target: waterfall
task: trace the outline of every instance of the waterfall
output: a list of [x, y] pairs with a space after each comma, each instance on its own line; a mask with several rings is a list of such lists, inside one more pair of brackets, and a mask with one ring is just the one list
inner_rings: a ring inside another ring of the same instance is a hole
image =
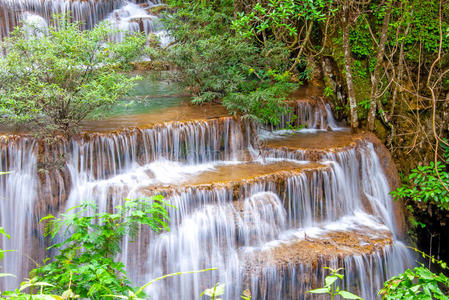
[[333, 130], [337, 130], [340, 128], [337, 124], [333, 117], [329, 104], [325, 103], [322, 98], [316, 97], [311, 98], [301, 99], [289, 103], [289, 112], [281, 117], [279, 124], [275, 126], [271, 126], [271, 130], [276, 130], [288, 128], [289, 126], [294, 126], [302, 128], [325, 130], [329, 129]]
[[160, 38], [162, 45], [168, 44], [169, 38], [160, 24], [159, 18], [150, 12], [152, 6], [161, 5], [158, 1], [126, 0], [0, 0], [0, 40], [4, 40], [14, 28], [23, 24], [31, 24], [40, 28], [48, 26], [48, 24], [54, 22], [54, 14], [65, 15], [70, 14], [70, 19], [76, 22], [80, 22], [83, 29], [91, 29], [97, 24], [102, 21], [106, 21], [116, 32], [111, 35], [110, 39], [113, 41], [120, 41], [128, 32], [141, 32], [147, 34], [153, 33]]
[[[5, 175], [0, 176], [0, 227], [4, 227], [5, 231], [11, 236], [11, 240], [4, 237], [0, 237], [0, 248], [16, 251], [6, 254], [1, 266], [0, 272], [13, 273], [19, 278], [23, 278], [27, 275], [27, 271], [32, 264], [31, 257], [38, 257], [33, 251], [32, 245], [38, 245], [40, 236], [36, 227], [36, 217], [33, 212], [34, 205], [38, 197], [37, 156], [37, 146], [34, 139], [18, 137], [19, 136], [2, 136], [0, 140], [0, 170], [9, 173]], [[9, 277], [3, 279], [6, 287], [11, 288], [17, 287], [19, 281]]]
[[[413, 265], [413, 258], [400, 240], [401, 230], [395, 217], [396, 207], [389, 194], [391, 187], [385, 172], [385, 159], [380, 160], [378, 150], [381, 143], [364, 134], [352, 134], [336, 123], [327, 104], [319, 98], [292, 100], [293, 113], [285, 116], [278, 127], [262, 128], [236, 117], [218, 116], [208, 119], [169, 120], [148, 126], [99, 133], [87, 132], [47, 149], [30, 137], [3, 137], [0, 141], [1, 171], [13, 171], [1, 178], [0, 224], [12, 235], [12, 241], [2, 240], [1, 247], [20, 250], [17, 255], [5, 258], [2, 271], [18, 274], [21, 280], [30, 266], [23, 254], [39, 259], [42, 255], [40, 251], [26, 252], [27, 249], [42, 249], [45, 243], [39, 239], [41, 231], [36, 222], [48, 212], [57, 214], [84, 201], [94, 201], [100, 211], [110, 211], [126, 198], [147, 197], [161, 193], [174, 208], [169, 208], [171, 231], [157, 234], [144, 227], [140, 228], [138, 240], [131, 242], [124, 239], [119, 259], [125, 263], [129, 275], [135, 284], [143, 284], [163, 274], [217, 267], [216, 271], [175, 277], [159, 281], [146, 289], [153, 299], [197, 299], [202, 291], [220, 282], [227, 284], [224, 299], [237, 299], [244, 289], [249, 288], [254, 299], [304, 299], [306, 291], [324, 285], [325, 266], [346, 268], [342, 287], [358, 294], [366, 299], [373, 299], [385, 280]], [[65, 167], [55, 175], [37, 173], [38, 153], [66, 153]], [[293, 122], [298, 125], [307, 125], [305, 129], [284, 130], [285, 125]], [[17, 281], [0, 282], [4, 287], [13, 288]]]
[[113, 33], [110, 39], [113, 41], [120, 41], [124, 38], [126, 34], [136, 32], [142, 32], [147, 35], [151, 33], [155, 34], [160, 40], [161, 46], [165, 46], [169, 44], [170, 38], [160, 22], [158, 17], [148, 12], [148, 9], [152, 7], [154, 4], [150, 2], [146, 7], [131, 2], [127, 2], [124, 6], [113, 11], [105, 20], [117, 33]]

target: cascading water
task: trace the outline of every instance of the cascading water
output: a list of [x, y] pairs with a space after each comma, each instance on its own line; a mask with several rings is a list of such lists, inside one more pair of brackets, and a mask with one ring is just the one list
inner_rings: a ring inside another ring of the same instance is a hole
[[63, 15], [70, 14], [71, 20], [82, 23], [83, 29], [90, 29], [100, 22], [105, 20], [116, 32], [109, 37], [113, 41], [120, 41], [128, 32], [142, 32], [146, 34], [154, 33], [160, 40], [162, 45], [168, 44], [169, 38], [160, 24], [158, 17], [151, 13], [151, 8], [157, 5], [162, 5], [157, 1], [129, 0], [30, 0], [0, 0], [0, 41], [9, 35], [12, 30], [16, 27], [24, 24], [30, 28], [28, 31], [32, 31], [34, 26], [40, 29], [47, 27], [49, 23], [53, 21], [54, 14]]
[[[243, 289], [250, 288], [254, 299], [300, 299], [306, 297], [305, 291], [322, 285], [325, 275], [322, 266], [340, 266], [346, 269], [343, 286], [367, 299], [373, 299], [384, 281], [413, 264], [413, 259], [398, 238], [400, 232], [394, 218], [395, 207], [389, 193], [390, 187], [372, 140], [346, 132], [336, 124], [327, 105], [318, 99], [296, 101], [294, 111], [299, 117], [286, 116], [282, 122], [286, 124], [306, 125], [307, 129], [287, 132], [281, 130], [269, 132], [260, 128], [258, 138], [254, 124], [226, 116], [207, 119], [165, 122], [145, 127], [106, 133], [87, 133], [60, 144], [57, 151], [66, 153], [67, 162], [62, 175], [46, 182], [57, 199], [46, 205], [32, 195], [41, 195], [37, 170], [37, 143], [31, 138], [17, 138], [13, 141], [1, 140], [1, 170], [14, 172], [1, 178], [1, 194], [9, 200], [0, 202], [0, 224], [13, 235], [13, 242], [2, 240], [2, 248], [15, 248], [26, 254], [25, 249], [37, 248], [39, 229], [31, 225], [50, 211], [57, 213], [86, 201], [95, 201], [101, 211], [110, 210], [125, 199], [162, 194], [177, 209], [170, 209], [170, 232], [156, 234], [141, 227], [138, 240], [133, 243], [125, 240], [120, 259], [125, 262], [131, 278], [138, 285], [167, 273], [218, 267], [217, 271], [193, 275], [184, 275], [157, 282], [146, 290], [153, 299], [196, 299], [203, 290], [219, 282], [226, 283], [225, 299], [238, 299]], [[20, 271], [27, 268], [26, 259], [17, 256], [11, 260], [7, 256], [2, 270], [24, 276]], [[4, 286], [11, 289], [17, 282], [7, 282]], [[29, 225], [14, 229], [16, 222]], [[26, 253], [36, 258], [37, 253]]]
[[121, 41], [129, 32], [142, 32], [147, 35], [152, 33], [158, 37], [162, 46], [166, 46], [170, 42], [170, 38], [160, 23], [158, 16], [149, 13], [148, 11], [154, 4], [150, 2], [146, 7], [128, 1], [124, 6], [119, 9], [114, 10], [106, 19], [105, 21], [109, 23], [112, 28], [117, 32], [112, 35], [110, 39], [113, 41]]
[[3, 39], [5, 37], [29, 15], [39, 16], [47, 22], [51, 21], [54, 14], [67, 14], [69, 11], [74, 21], [78, 21], [83, 23], [86, 29], [92, 28], [96, 24], [104, 18], [115, 9], [120, 8], [126, 2], [122, 0], [94, 0], [82, 1], [60, 0], [0, 0], [0, 38]]
[[[0, 237], [0, 248], [14, 250], [15, 252], [7, 254], [7, 258], [3, 262], [3, 267], [0, 272], [4, 272], [8, 270], [19, 278], [24, 278], [31, 261], [28, 257], [36, 257], [36, 253], [32, 253], [33, 249], [32, 244], [36, 245], [35, 239], [39, 237], [35, 233], [35, 215], [32, 210], [38, 196], [37, 157], [37, 145], [34, 139], [26, 138], [15, 136], [2, 136], [0, 143], [0, 170], [9, 173], [0, 177], [0, 227], [4, 227], [5, 231], [13, 237], [9, 240], [5, 236]], [[3, 279], [5, 287], [13, 288], [17, 287], [18, 281], [10, 277]]]

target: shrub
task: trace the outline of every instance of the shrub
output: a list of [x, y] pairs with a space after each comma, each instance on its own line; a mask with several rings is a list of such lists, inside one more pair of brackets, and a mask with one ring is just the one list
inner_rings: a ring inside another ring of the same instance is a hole
[[[89, 212], [98, 210], [95, 205], [86, 203], [71, 209], [57, 218], [50, 215], [41, 220], [49, 220], [46, 226], [46, 235], [58, 240], [62, 238], [62, 242], [55, 244], [49, 248], [59, 251], [51, 261], [31, 272], [38, 282], [49, 282], [55, 287], [45, 287], [44, 291], [60, 294], [69, 289], [82, 298], [100, 299], [107, 294], [113, 294], [124, 295], [133, 290], [126, 273], [124, 264], [116, 259], [121, 250], [121, 242], [125, 236], [129, 235], [131, 239], [136, 237], [138, 225], [146, 225], [156, 232], [168, 229], [167, 221], [169, 216], [165, 207], [170, 206], [162, 200], [162, 196], [157, 196], [152, 199], [125, 200], [123, 205], [115, 207], [115, 213], [99, 213], [89, 214]], [[76, 212], [72, 212], [75, 208]]]
[[262, 48], [243, 36], [237, 34], [231, 30], [233, 15], [233, 6], [231, 1], [213, 1], [208, 4], [200, 5], [196, 3], [179, 3], [172, 1], [171, 5], [176, 7], [176, 11], [172, 14], [165, 17], [165, 24], [174, 39], [174, 43], [161, 58], [166, 59], [178, 67], [177, 79], [193, 94], [195, 103], [214, 102], [221, 102], [231, 111], [267, 123], [278, 123], [280, 114], [287, 112], [287, 108], [284, 102], [286, 96], [297, 84], [291, 82], [292, 76], [288, 71], [289, 57], [289, 51], [284, 45], [271, 41], [267, 42], [267, 46]]
[[415, 169], [412, 169], [410, 174], [407, 179], [408, 183], [404, 184], [396, 190], [391, 193], [396, 199], [401, 198], [406, 198], [418, 203], [434, 204], [439, 208], [443, 210], [449, 210], [449, 193], [445, 187], [449, 187], [449, 167], [447, 163], [449, 163], [449, 153], [447, 149], [444, 156], [446, 161], [438, 161], [435, 167], [434, 161], [426, 165], [419, 166]]
[[7, 54], [0, 58], [0, 120], [9, 123], [18, 123], [50, 136], [59, 133], [70, 135], [77, 131], [79, 124], [95, 109], [116, 103], [118, 99], [132, 88], [135, 80], [118, 71], [118, 67], [126, 65], [141, 52], [146, 39], [140, 35], [129, 35], [120, 43], [107, 42], [111, 31], [107, 24], [101, 24], [89, 31], [82, 31], [79, 24], [60, 17], [56, 25], [51, 25], [47, 28], [35, 28], [33, 36], [27, 28], [17, 28], [1, 45], [1, 50]]

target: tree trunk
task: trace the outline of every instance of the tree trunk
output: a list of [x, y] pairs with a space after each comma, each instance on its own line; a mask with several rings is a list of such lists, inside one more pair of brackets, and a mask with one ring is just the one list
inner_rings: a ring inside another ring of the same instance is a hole
[[380, 72], [384, 56], [385, 50], [385, 44], [387, 40], [388, 28], [393, 4], [393, 0], [391, 0], [386, 3], [387, 7], [383, 21], [383, 23], [380, 38], [374, 71], [371, 78], [372, 84], [370, 96], [370, 109], [368, 115], [368, 127], [370, 131], [374, 130], [374, 126], [376, 115], [377, 106], [376, 105], [376, 100], [378, 91], [378, 87], [380, 79]]
[[358, 118], [357, 105], [354, 88], [351, 69], [352, 65], [352, 59], [350, 51], [349, 36], [350, 25], [348, 19], [348, 11], [349, 9], [346, 4], [343, 7], [343, 15], [344, 15], [342, 23], [343, 46], [344, 52], [345, 70], [346, 84], [347, 82], [348, 97], [350, 108], [351, 124], [351, 128], [354, 129], [358, 128]]
[[[300, 62], [302, 54], [310, 37], [311, 32], [313, 27], [313, 22], [311, 22], [306, 32], [306, 35], [301, 46], [294, 63], [289, 70], [289, 72], [293, 72], [298, 63]], [[298, 40], [300, 43], [300, 39], [298, 36]]]

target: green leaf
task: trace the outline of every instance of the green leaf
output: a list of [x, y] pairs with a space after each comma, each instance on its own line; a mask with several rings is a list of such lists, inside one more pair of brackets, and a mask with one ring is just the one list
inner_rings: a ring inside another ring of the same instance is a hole
[[26, 283], [25, 283], [20, 287], [19, 291], [22, 291], [26, 289], [27, 288], [36, 286], [43, 287], [55, 287], [54, 285], [44, 282], [35, 282], [31, 281]]
[[307, 291], [307, 293], [311, 293], [322, 294], [330, 293], [330, 288], [319, 288], [315, 289]]
[[224, 294], [225, 290], [225, 284], [218, 284], [218, 283], [212, 288], [211, 288], [204, 290], [202, 294], [199, 296], [204, 295], [211, 297], [214, 297], [221, 296]]
[[344, 290], [340, 291], [339, 290], [338, 294], [345, 299], [362, 299], [362, 298], [354, 294], [347, 291], [342, 291]]
[[338, 277], [336, 276], [327, 276], [325, 279], [325, 287], [327, 287], [331, 286], [334, 282], [338, 280]]
[[411, 287], [410, 289], [413, 293], [417, 293], [421, 287], [422, 286], [418, 284], [416, 285]]
[[47, 220], [51, 219], [55, 219], [55, 216], [54, 216], [50, 214], [40, 219], [39, 224], [44, 221]]
[[0, 227], [0, 234], [5, 236], [9, 239], [10, 239], [10, 235], [6, 233], [3, 227]]

